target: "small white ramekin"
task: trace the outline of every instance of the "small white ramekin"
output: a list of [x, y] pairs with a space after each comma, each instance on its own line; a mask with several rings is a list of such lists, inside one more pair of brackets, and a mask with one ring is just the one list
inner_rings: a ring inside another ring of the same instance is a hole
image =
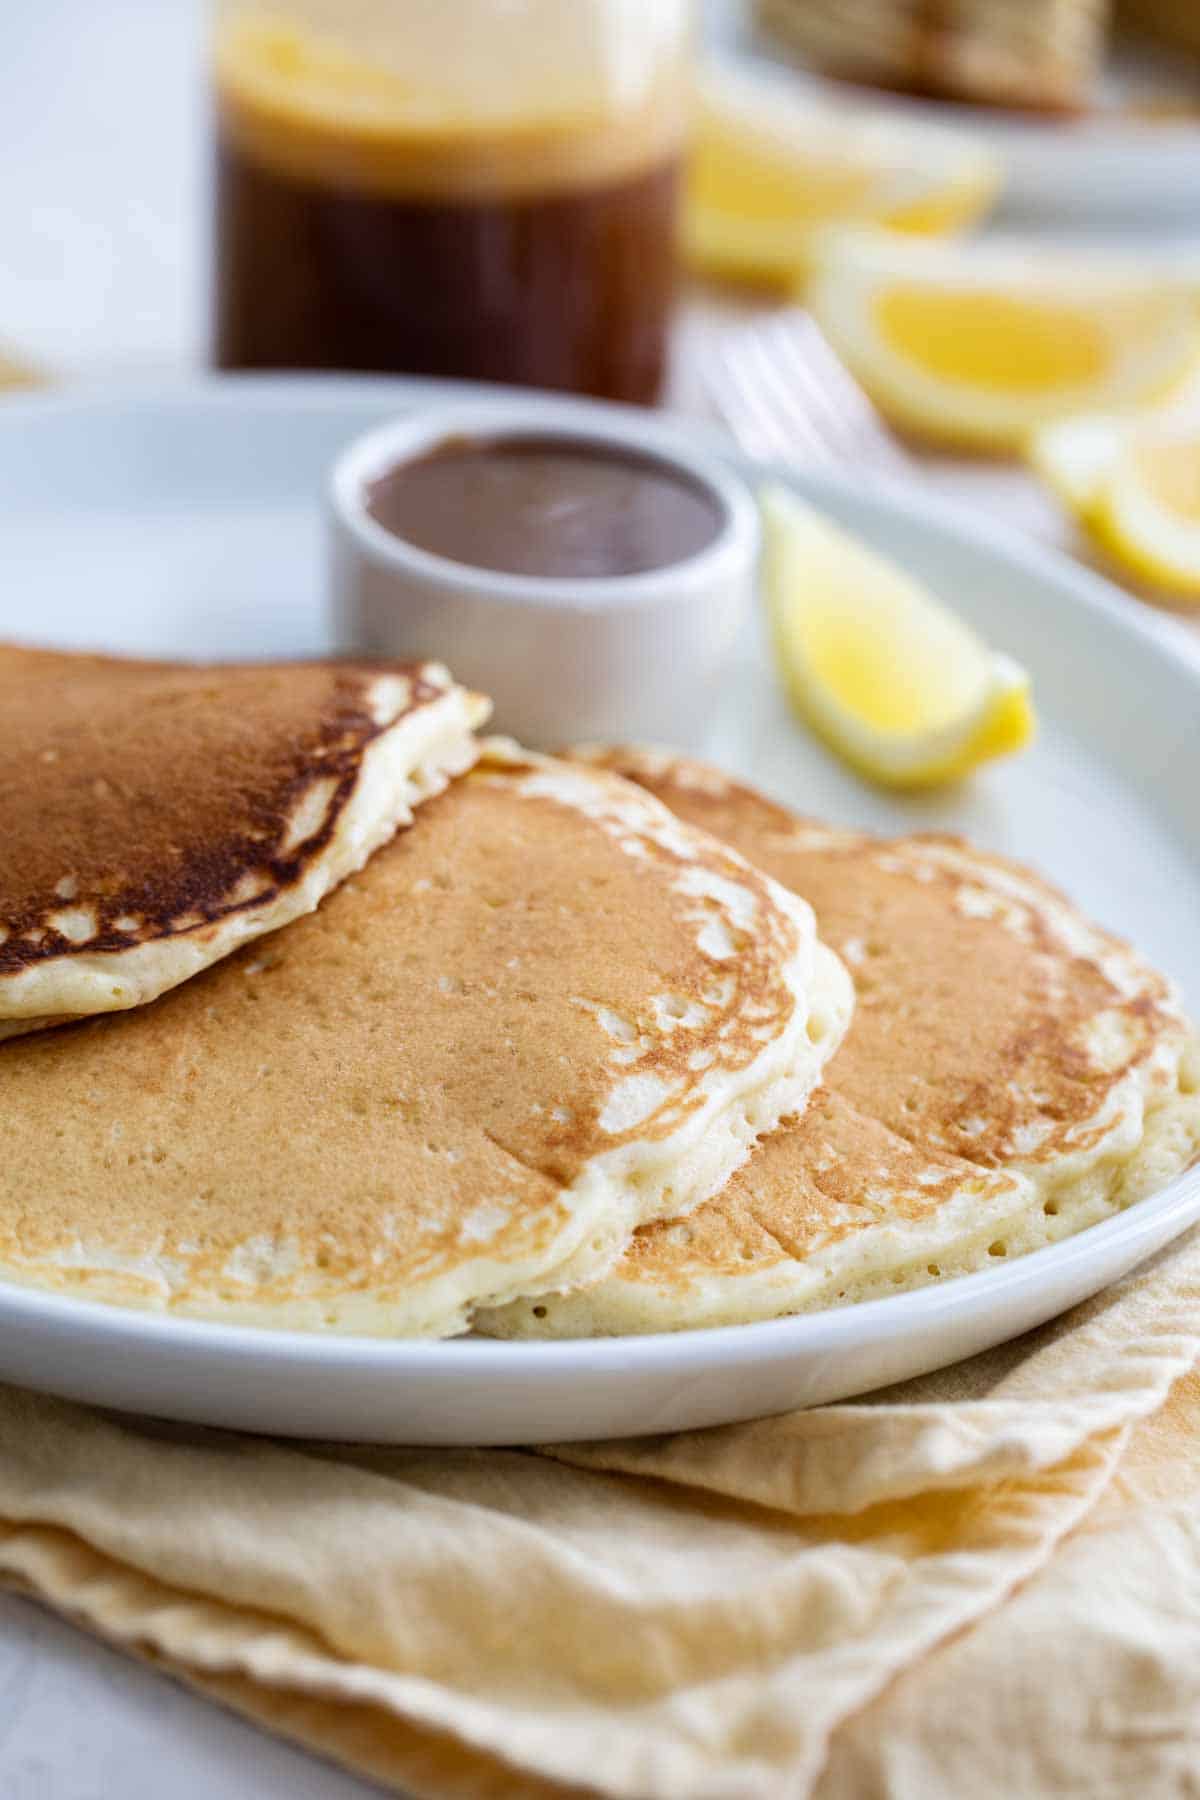
[[[494, 698], [494, 726], [535, 747], [589, 739], [645, 739], [690, 747], [703, 736], [721, 678], [753, 594], [758, 538], [757, 509], [746, 487], [714, 457], [662, 449], [650, 427], [577, 408], [518, 398], [432, 405], [371, 432], [341, 453], [331, 479], [333, 624], [339, 649], [362, 654], [442, 660], [460, 681]], [[383, 473], [451, 438], [508, 434], [577, 440], [650, 455], [710, 492], [723, 520], [716, 539], [698, 554], [660, 570], [616, 578], [550, 578], [493, 572], [423, 551], [384, 528], [367, 512], [367, 489]]]

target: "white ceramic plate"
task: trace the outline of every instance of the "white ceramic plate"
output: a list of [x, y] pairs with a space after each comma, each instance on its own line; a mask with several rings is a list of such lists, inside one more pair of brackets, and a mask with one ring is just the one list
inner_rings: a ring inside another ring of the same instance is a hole
[[1200, 106], [1200, 82], [1181, 73], [1181, 60], [1160, 51], [1121, 52], [1108, 65], [1097, 112], [1079, 119], [1055, 119], [1028, 113], [945, 102], [829, 81], [784, 59], [786, 55], [745, 23], [741, 0], [715, 0], [714, 36], [718, 46], [824, 102], [886, 116], [910, 125], [925, 123], [970, 133], [999, 155], [1006, 172], [1000, 212], [1008, 220], [1093, 232], [1116, 228], [1138, 232], [1187, 225], [1200, 231], [1200, 117], [1139, 119], [1126, 109], [1138, 98], [1190, 95]]
[[[1200, 1218], [1200, 1171], [1084, 1234], [995, 1270], [860, 1307], [745, 1327], [648, 1338], [539, 1344], [391, 1342], [233, 1329], [80, 1303], [0, 1284], [0, 1378], [127, 1410], [266, 1432], [421, 1443], [514, 1443], [652, 1432], [717, 1423], [848, 1396], [940, 1366], [1020, 1333], [1097, 1291]], [[758, 642], [746, 642], [721, 709], [695, 746], [805, 811], [885, 830], [951, 827], [1036, 864], [1103, 922], [1132, 937], [1179, 979], [1200, 1014], [1200, 662], [1186, 662], [1155, 625], [1097, 578], [915, 494], [784, 475], [838, 518], [926, 578], [989, 636], [1032, 668], [1044, 726], [1036, 748], [956, 794], [900, 805], [867, 790], [797, 729], [784, 708]], [[326, 649], [320, 492], [331, 456], [358, 432], [438, 391], [418, 383], [291, 380], [203, 381], [156, 393], [13, 399], [0, 403], [0, 634], [159, 655], [254, 656], [316, 653]], [[647, 442], [697, 431], [644, 416]], [[584, 402], [546, 401], [547, 417], [579, 417]]]

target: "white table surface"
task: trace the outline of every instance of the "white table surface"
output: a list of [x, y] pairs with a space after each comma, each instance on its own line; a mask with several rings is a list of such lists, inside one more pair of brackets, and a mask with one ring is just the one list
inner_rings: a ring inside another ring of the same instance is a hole
[[[100, 376], [193, 366], [203, 357], [207, 250], [205, 100], [199, 62], [203, 12], [200, 0], [14, 0], [5, 10], [0, 95], [5, 155], [0, 166], [0, 345], [65, 374]], [[21, 1598], [0, 1593], [0, 1795], [5, 1800], [302, 1800], [365, 1800], [379, 1790], [263, 1734], [152, 1671], [129, 1661]], [[941, 486], [1042, 536], [1060, 530], [1053, 510], [1022, 477], [977, 466], [930, 470]]]

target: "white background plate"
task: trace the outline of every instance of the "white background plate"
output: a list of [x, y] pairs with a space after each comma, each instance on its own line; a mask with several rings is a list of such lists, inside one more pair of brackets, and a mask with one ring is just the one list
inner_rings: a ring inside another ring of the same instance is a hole
[[[1061, 1244], [977, 1276], [851, 1309], [720, 1331], [568, 1344], [412, 1343], [257, 1332], [98, 1307], [0, 1284], [0, 1378], [124, 1409], [261, 1431], [422, 1443], [509, 1443], [681, 1429], [848, 1396], [952, 1361], [1016, 1334], [1094, 1292], [1200, 1217], [1200, 1170], [1121, 1216]], [[900, 804], [869, 791], [802, 734], [785, 710], [755, 634], [745, 643], [718, 717], [699, 723], [696, 747], [803, 811], [885, 830], [946, 827], [1033, 862], [1104, 923], [1130, 936], [1182, 982], [1192, 1010], [1200, 1014], [1200, 668], [1166, 643], [1162, 629], [1094, 577], [914, 493], [791, 476], [799, 489], [929, 582], [995, 643], [1032, 668], [1044, 730], [1035, 749], [953, 794]], [[277, 656], [325, 651], [321, 493], [328, 461], [349, 438], [434, 391], [420, 383], [293, 380], [199, 382], [148, 392], [7, 400], [0, 410], [0, 636], [160, 655]], [[645, 438], [669, 445], [686, 428], [646, 415]], [[583, 402], [546, 401], [547, 417], [579, 414]]]
[[719, 48], [774, 74], [804, 94], [859, 112], [892, 116], [898, 123], [938, 125], [969, 133], [1001, 157], [1006, 175], [1000, 207], [1004, 222], [1105, 234], [1115, 229], [1137, 235], [1187, 226], [1194, 237], [1200, 218], [1200, 117], [1139, 119], [1127, 110], [1134, 100], [1174, 98], [1200, 104], [1200, 85], [1185, 58], [1160, 49], [1120, 47], [1107, 61], [1095, 111], [1078, 118], [1056, 118], [1036, 113], [936, 100], [825, 79], [789, 59], [785, 48], [749, 23], [747, 0], [706, 0], [710, 37]]

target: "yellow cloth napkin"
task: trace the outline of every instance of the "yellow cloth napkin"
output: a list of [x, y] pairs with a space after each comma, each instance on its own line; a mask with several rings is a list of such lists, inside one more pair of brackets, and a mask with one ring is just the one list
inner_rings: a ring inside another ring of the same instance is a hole
[[1067, 1318], [985, 1356], [866, 1401], [682, 1436], [531, 1452], [350, 1449], [287, 1443], [136, 1421], [0, 1388], [0, 1576], [265, 1725], [412, 1795], [480, 1797], [573, 1793], [724, 1800], [804, 1796], [1126, 1793], [1195, 1765], [1200, 1636], [1199, 1383], [1187, 1377], [1200, 1349], [1200, 1235]]

